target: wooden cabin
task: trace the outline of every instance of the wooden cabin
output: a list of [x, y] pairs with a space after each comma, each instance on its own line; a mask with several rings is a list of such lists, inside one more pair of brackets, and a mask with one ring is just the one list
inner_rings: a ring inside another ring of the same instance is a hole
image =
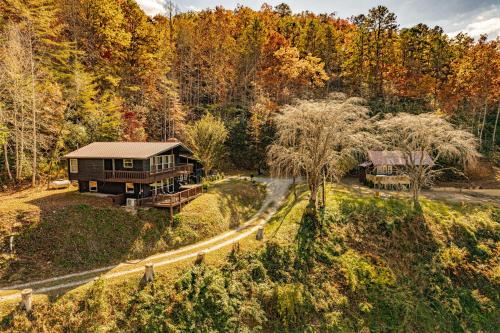
[[[405, 173], [407, 165], [407, 160], [405, 154], [400, 151], [367, 151], [368, 160], [359, 165], [359, 181], [377, 188], [396, 189], [408, 189], [411, 185], [410, 177]], [[424, 165], [433, 166], [434, 164], [430, 156], [426, 153], [423, 154], [423, 158], [420, 158], [421, 152], [412, 152], [412, 159], [416, 164], [423, 163]]]
[[[66, 155], [69, 179], [78, 182], [80, 192], [93, 192], [119, 196], [123, 202], [128, 198], [134, 198], [138, 204], [149, 202], [160, 202], [160, 197], [172, 203], [182, 200], [186, 201], [201, 193], [201, 185], [197, 187], [192, 185], [199, 183], [202, 175], [202, 166], [193, 158], [192, 153], [183, 143], [175, 139], [171, 139], [166, 142], [95, 142], [74, 151]], [[180, 200], [174, 200], [169, 197], [174, 196]]]

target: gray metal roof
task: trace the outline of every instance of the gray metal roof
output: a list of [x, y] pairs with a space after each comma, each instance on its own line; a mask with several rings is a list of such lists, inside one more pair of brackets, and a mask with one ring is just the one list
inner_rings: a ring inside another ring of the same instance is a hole
[[114, 158], [121, 159], [125, 158], [138, 159], [145, 159], [179, 146], [181, 146], [189, 152], [191, 151], [179, 141], [174, 142], [94, 142], [65, 155], [65, 158]]
[[[403, 166], [407, 164], [406, 162], [405, 155], [400, 151], [368, 151], [368, 156], [370, 160], [374, 166], [385, 165], [398, 165]], [[412, 152], [412, 158], [415, 162], [416, 165], [420, 165], [420, 164], [433, 166], [434, 163], [429, 155], [425, 151], [423, 154], [422, 163], [420, 163], [421, 152]]]

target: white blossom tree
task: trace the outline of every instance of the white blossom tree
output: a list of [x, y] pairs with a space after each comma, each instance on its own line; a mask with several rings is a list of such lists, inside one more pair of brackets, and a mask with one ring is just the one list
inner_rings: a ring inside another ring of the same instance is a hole
[[446, 169], [453, 169], [439, 164], [443, 162], [452, 163], [460, 162], [464, 166], [470, 163], [474, 163], [479, 154], [477, 150], [477, 141], [472, 133], [456, 128], [444, 118], [434, 113], [427, 113], [416, 115], [401, 113], [394, 116], [389, 116], [377, 122], [378, 137], [386, 149], [397, 150], [401, 151], [405, 159], [406, 165], [404, 171], [410, 178], [415, 206], [419, 206], [419, 197], [422, 187], [432, 185], [436, 177]]
[[313, 101], [302, 100], [293, 105], [285, 106], [275, 119], [277, 130], [277, 139], [268, 149], [268, 161], [272, 174], [276, 176], [303, 176], [307, 181], [310, 192], [310, 205], [316, 212], [318, 191], [324, 179], [332, 179], [337, 180], [354, 165], [356, 153], [361, 151], [369, 138], [364, 130], [369, 125], [368, 118], [368, 109], [362, 105], [362, 99], [356, 98], [347, 99], [340, 93], [327, 100]]

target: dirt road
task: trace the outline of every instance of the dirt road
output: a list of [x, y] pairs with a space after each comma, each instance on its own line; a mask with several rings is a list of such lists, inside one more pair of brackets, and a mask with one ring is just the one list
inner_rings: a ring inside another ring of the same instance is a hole
[[212, 252], [232, 244], [256, 232], [257, 229], [268, 221], [278, 209], [281, 203], [285, 198], [291, 183], [291, 181], [283, 179], [259, 178], [255, 180], [266, 184], [267, 195], [260, 210], [248, 221], [236, 229], [224, 233], [204, 241], [163, 253], [157, 254], [143, 259], [125, 262], [120, 264], [47, 279], [14, 285], [0, 288], [0, 301], [6, 301], [20, 298], [20, 290], [28, 288], [33, 289], [34, 294], [47, 293], [74, 287], [93, 281], [96, 277], [100, 277], [104, 279], [111, 279], [130, 274], [142, 272], [146, 263], [153, 263], [156, 268], [195, 257], [202, 251], [206, 253]]

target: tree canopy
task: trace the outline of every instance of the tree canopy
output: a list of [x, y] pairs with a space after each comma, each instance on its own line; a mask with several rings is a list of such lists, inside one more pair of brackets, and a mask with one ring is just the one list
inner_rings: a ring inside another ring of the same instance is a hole
[[274, 143], [270, 145], [268, 152], [268, 162], [273, 173], [278, 176], [303, 176], [309, 185], [311, 206], [316, 207], [317, 194], [322, 181], [326, 178], [330, 180], [337, 179], [356, 164], [355, 153], [362, 153], [362, 149], [367, 146], [368, 132], [364, 131], [369, 124], [367, 122], [369, 110], [361, 104], [359, 99], [355, 98], [346, 99], [343, 94], [336, 94], [327, 99], [319, 101], [313, 101], [301, 100], [292, 105], [285, 106], [275, 120], [277, 128], [277, 137]]
[[196, 121], [208, 112], [223, 120], [231, 139], [226, 142], [229, 160], [235, 167], [262, 168], [266, 147], [274, 136], [274, 125], [265, 120], [256, 132], [255, 120], [270, 119], [280, 107], [297, 99], [324, 98], [334, 90], [365, 98], [374, 114], [405, 112], [415, 114], [438, 111], [446, 114], [451, 123], [475, 133], [482, 153], [494, 155], [498, 148], [498, 132], [500, 77], [499, 41], [485, 36], [475, 40], [465, 34], [449, 37], [441, 28], [418, 24], [412, 27], [399, 28], [396, 15], [388, 8], [379, 6], [351, 18], [341, 18], [333, 14], [293, 13], [285, 3], [275, 6], [263, 5], [259, 11], [241, 5], [233, 9], [219, 7], [199, 11], [181, 12], [171, 3], [166, 14], [148, 17], [134, 0], [8, 0], [0, 3], [0, 87], [1, 121], [5, 138], [1, 151], [1, 179], [17, 182], [54, 176], [60, 169], [64, 153], [91, 142], [109, 140], [158, 141], [172, 136], [183, 137], [183, 125]]
[[[444, 118], [434, 113], [429, 113], [418, 115], [413, 115], [405, 113], [401, 113], [394, 116], [388, 116], [384, 119], [377, 122], [378, 135], [384, 148], [391, 150], [397, 150], [403, 153], [406, 164], [404, 172], [410, 177], [414, 200], [417, 205], [420, 191], [423, 186], [430, 186], [438, 175], [443, 171], [445, 163], [452, 165], [457, 162], [464, 166], [473, 164], [479, 155], [477, 149], [477, 141], [472, 133], [456, 128]], [[428, 155], [433, 163], [425, 164], [423, 160]]]
[[224, 143], [228, 136], [228, 133], [222, 121], [209, 114], [187, 127], [186, 132], [187, 140], [190, 147], [193, 151], [194, 157], [202, 163], [205, 173], [209, 174], [216, 166], [221, 165], [222, 159], [224, 155]]

